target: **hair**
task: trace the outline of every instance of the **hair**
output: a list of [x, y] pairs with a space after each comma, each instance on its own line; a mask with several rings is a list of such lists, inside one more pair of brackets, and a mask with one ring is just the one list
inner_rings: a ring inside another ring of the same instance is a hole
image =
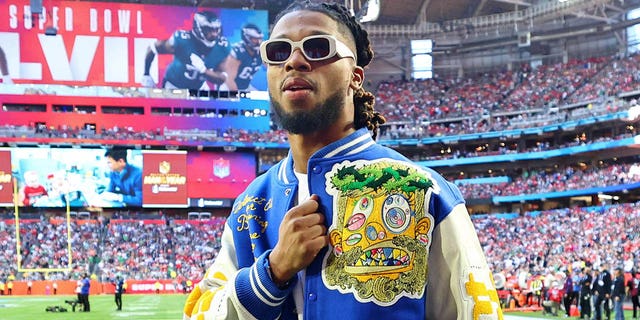
[[[369, 65], [374, 55], [367, 32], [345, 6], [334, 3], [313, 3], [308, 0], [297, 0], [292, 3], [276, 17], [274, 23], [278, 21], [285, 15], [292, 12], [304, 10], [318, 12], [325, 14], [331, 18], [339, 24], [340, 31], [352, 37], [355, 43], [356, 49], [356, 64], [363, 68]], [[354, 126], [358, 129], [365, 127], [371, 131], [374, 139], [377, 137], [377, 130], [380, 125], [386, 122], [385, 116], [374, 110], [375, 97], [372, 93], [361, 87], [354, 92], [353, 100], [354, 104]]]
[[106, 157], [110, 157], [115, 160], [117, 161], [121, 159], [126, 163], [127, 161], [127, 149], [121, 148], [114, 148], [112, 149], [108, 149], [105, 154], [104, 156]]

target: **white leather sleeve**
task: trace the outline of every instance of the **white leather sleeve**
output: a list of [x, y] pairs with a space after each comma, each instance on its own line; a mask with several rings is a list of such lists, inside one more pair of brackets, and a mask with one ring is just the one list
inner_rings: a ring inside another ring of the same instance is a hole
[[452, 212], [434, 229], [433, 240], [428, 261], [428, 277], [426, 307], [427, 313], [427, 319], [475, 319], [502, 319], [502, 313], [493, 281], [491, 272], [488, 267], [474, 227], [464, 204], [459, 204], [453, 208]]

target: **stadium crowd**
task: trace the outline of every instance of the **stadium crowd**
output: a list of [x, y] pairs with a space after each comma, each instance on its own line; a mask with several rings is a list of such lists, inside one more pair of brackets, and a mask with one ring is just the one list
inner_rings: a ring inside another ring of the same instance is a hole
[[[532, 68], [528, 65], [521, 66], [515, 70], [490, 72], [464, 77], [450, 77], [425, 80], [400, 80], [380, 82], [375, 90], [376, 108], [388, 119], [388, 124], [381, 128], [381, 139], [419, 138], [537, 127], [606, 114], [627, 108], [636, 104], [636, 100], [628, 101], [615, 98], [623, 94], [640, 90], [640, 73], [639, 54], [626, 57], [601, 57], [577, 60]], [[228, 142], [232, 141], [249, 142], [269, 142], [286, 143], [286, 134], [281, 130], [271, 130], [267, 132], [227, 128], [215, 130], [204, 134], [199, 130], [174, 130], [170, 128], [158, 128], [153, 131], [141, 131], [133, 127], [123, 127], [103, 128], [96, 132], [75, 127], [39, 128], [34, 125], [0, 128], [0, 137], [16, 137], [127, 140], [196, 141]]]
[[[491, 267], [511, 281], [518, 281], [519, 273], [525, 270], [530, 278], [547, 273], [557, 274], [566, 270], [578, 271], [588, 265], [595, 266], [606, 264], [612, 269], [619, 266], [627, 272], [640, 266], [640, 233], [640, 203], [628, 203], [591, 207], [576, 207], [544, 211], [528, 212], [513, 217], [505, 217], [501, 215], [475, 215], [472, 219], [477, 229], [480, 240]], [[156, 220], [115, 220], [103, 219], [71, 221], [71, 245], [73, 272], [39, 272], [17, 273], [15, 228], [4, 220], [0, 221], [0, 262], [4, 267], [1, 272], [0, 279], [31, 280], [47, 279], [52, 280], [76, 279], [83, 272], [90, 271], [96, 279], [111, 279], [117, 274], [129, 279], [174, 279], [178, 277], [197, 280], [203, 276], [206, 267], [215, 259], [225, 218], [214, 217], [209, 220], [199, 220], [195, 223], [170, 221], [161, 224]], [[22, 261], [28, 264], [23, 267], [42, 267], [59, 268], [68, 265], [66, 248], [62, 243], [66, 242], [66, 225], [60, 217], [22, 223], [20, 228]], [[44, 239], [38, 248], [33, 247], [32, 239]], [[34, 265], [26, 261], [41, 262], [45, 264]], [[503, 241], [506, 237], [512, 241]]]
[[510, 182], [491, 184], [459, 184], [460, 189], [466, 199], [477, 199], [490, 198], [494, 196], [505, 196], [554, 192], [558, 192], [628, 184], [640, 182], [640, 175], [636, 174], [637, 170], [632, 170], [632, 167], [637, 168], [639, 164], [635, 163], [633, 164], [616, 164], [603, 167], [590, 167], [578, 168], [571, 166], [560, 167], [552, 171], [540, 170], [534, 170], [524, 171], [521, 175], [516, 177]]
[[[225, 218], [215, 217], [205, 220], [161, 220], [107, 219], [103, 217], [87, 220], [70, 220], [70, 247], [67, 247], [67, 220], [59, 216], [45, 218], [43, 214], [40, 219], [29, 219], [20, 223], [20, 249], [19, 262], [16, 247], [16, 229], [12, 219], [0, 219], [0, 265], [4, 266], [0, 271], [0, 280], [5, 281], [10, 277], [17, 280], [76, 280], [83, 272], [89, 272], [93, 278], [105, 280], [112, 279], [117, 275], [136, 280], [151, 279], [174, 279], [178, 277], [196, 280], [201, 278], [206, 268], [216, 256]], [[73, 271], [43, 271], [18, 273], [18, 264], [24, 269], [66, 269], [70, 267]]]
[[536, 212], [528, 212], [511, 219], [500, 218], [495, 215], [484, 215], [473, 219], [487, 258], [495, 271], [514, 272], [523, 266], [534, 272], [540, 272], [548, 268], [555, 270], [578, 269], [586, 264], [597, 265], [605, 263], [612, 267], [621, 266], [628, 272], [640, 263], [640, 236], [637, 232], [640, 228], [640, 203], [626, 203], [622, 204], [590, 207], [575, 207]]

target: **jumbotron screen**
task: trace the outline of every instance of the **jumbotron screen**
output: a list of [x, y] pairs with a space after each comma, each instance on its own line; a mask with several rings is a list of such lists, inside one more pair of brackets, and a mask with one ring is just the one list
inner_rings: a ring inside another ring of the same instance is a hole
[[111, 149], [99, 148], [12, 147], [0, 149], [0, 205], [30, 207], [99, 207], [106, 208], [129, 207], [187, 207], [195, 205], [200, 207], [229, 206], [233, 200], [256, 176], [255, 155], [248, 152], [190, 152], [178, 150], [142, 150], [134, 149], [124, 150], [126, 156], [120, 162], [107, 152]]
[[[206, 69], [221, 71], [221, 65], [232, 52], [234, 47], [247, 43], [247, 48], [256, 47], [251, 41], [260, 41], [267, 38], [268, 28], [268, 12], [263, 10], [249, 10], [218, 8], [200, 8], [143, 4], [51, 0], [44, 2], [42, 8], [30, 7], [38, 1], [20, 0], [0, 0], [0, 50], [4, 51], [11, 79], [15, 83], [75, 85], [80, 86], [138, 87], [143, 85], [148, 87], [209, 90], [220, 89], [204, 74]], [[236, 82], [240, 90], [266, 90], [266, 74], [258, 55], [245, 56], [249, 49], [239, 51], [237, 59], [243, 61], [255, 60], [237, 71]], [[152, 87], [144, 78], [147, 72], [153, 81]], [[166, 84], [168, 76], [171, 80], [172, 86]], [[33, 14], [41, 9], [42, 13]]]

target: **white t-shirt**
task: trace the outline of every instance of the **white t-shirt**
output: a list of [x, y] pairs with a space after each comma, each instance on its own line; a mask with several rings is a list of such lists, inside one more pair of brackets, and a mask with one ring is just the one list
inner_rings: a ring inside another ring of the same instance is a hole
[[[304, 285], [306, 273], [305, 272], [305, 268], [298, 273], [298, 281], [295, 286], [293, 290], [294, 300], [296, 307], [298, 315], [298, 319], [301, 320], [303, 319], [304, 311]], [[297, 204], [299, 204], [310, 197], [309, 190], [308, 179], [308, 175], [294, 171], [295, 175], [298, 180]]]

